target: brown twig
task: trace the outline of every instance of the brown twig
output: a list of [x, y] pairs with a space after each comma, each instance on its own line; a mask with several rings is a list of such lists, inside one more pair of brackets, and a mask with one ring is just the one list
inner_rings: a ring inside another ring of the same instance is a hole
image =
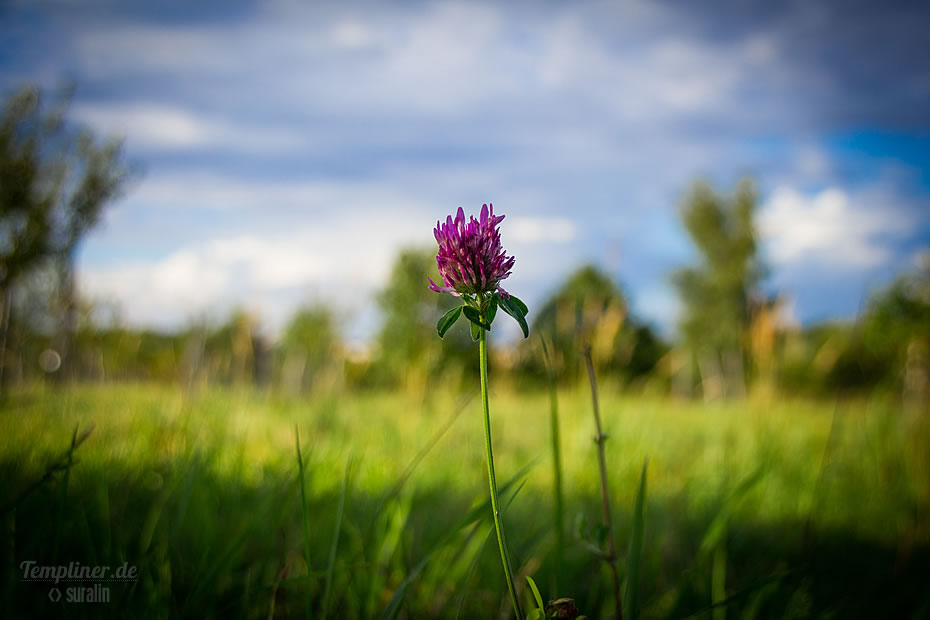
[[616, 608], [616, 620], [622, 620], [622, 609], [619, 579], [617, 569], [617, 557], [612, 528], [606, 461], [604, 444], [608, 436], [603, 433], [600, 417], [596, 378], [591, 355], [591, 348], [589, 344], [583, 351], [591, 388], [594, 415], [597, 433], [595, 440], [598, 450], [602, 499], [602, 508], [603, 524], [606, 530], [607, 552], [603, 557], [611, 569], [612, 585]]
[[19, 493], [14, 499], [0, 509], [0, 515], [5, 514], [13, 509], [44, 483], [53, 479], [56, 473], [67, 469], [78, 462], [73, 456], [74, 451], [88, 438], [96, 426], [92, 423], [88, 428], [79, 435], [75, 434], [69, 449], [58, 459], [48, 466], [43, 476], [33, 482]]

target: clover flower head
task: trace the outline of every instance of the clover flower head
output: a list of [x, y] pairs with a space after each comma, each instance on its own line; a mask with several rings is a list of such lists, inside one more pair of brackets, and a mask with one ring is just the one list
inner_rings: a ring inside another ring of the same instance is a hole
[[430, 279], [430, 290], [460, 296], [464, 294], [476, 295], [496, 291], [503, 297], [510, 297], [499, 285], [500, 281], [508, 277], [516, 259], [506, 254], [501, 244], [498, 225], [504, 219], [504, 215], [494, 216], [493, 205], [483, 204], [479, 220], [471, 215], [467, 223], [463, 209], [459, 207], [454, 220], [450, 214], [442, 225], [438, 220], [434, 233], [439, 249], [436, 260], [439, 272], [442, 277], [444, 286], [438, 285]]

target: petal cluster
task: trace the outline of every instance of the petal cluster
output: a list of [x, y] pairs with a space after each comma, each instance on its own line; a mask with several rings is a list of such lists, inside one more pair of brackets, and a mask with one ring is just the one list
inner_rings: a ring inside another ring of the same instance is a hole
[[444, 224], [437, 221], [434, 235], [439, 245], [437, 265], [445, 286], [439, 286], [431, 280], [430, 290], [450, 293], [454, 295], [477, 294], [498, 290], [505, 296], [504, 290], [498, 288], [499, 282], [509, 276], [515, 261], [513, 256], [508, 257], [502, 247], [498, 227], [504, 216], [494, 216], [493, 205], [484, 204], [479, 219], [470, 215], [467, 223], [463, 209], [459, 207], [455, 218], [448, 216]]

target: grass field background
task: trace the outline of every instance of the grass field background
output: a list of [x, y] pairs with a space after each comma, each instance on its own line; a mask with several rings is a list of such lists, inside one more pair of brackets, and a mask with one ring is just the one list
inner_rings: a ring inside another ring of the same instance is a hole
[[[511, 613], [495, 542], [487, 539], [491, 528], [480, 407], [475, 394], [380, 392], [292, 400], [252, 391], [180, 390], [146, 384], [27, 389], [14, 393], [0, 414], [0, 469], [4, 506], [17, 502], [3, 517], [3, 616], [20, 617], [61, 612], [47, 597], [48, 585], [22, 581], [21, 561], [138, 566], [138, 580], [111, 585], [112, 603], [66, 607], [72, 617], [379, 617], [402, 589], [399, 618], [494, 618]], [[927, 417], [881, 400], [840, 402], [747, 401], [716, 405], [622, 395], [608, 386], [601, 394], [616, 544], [624, 557], [629, 542], [631, 513], [643, 462], [648, 458], [645, 542], [638, 592], [642, 617], [927, 617], [930, 613], [930, 428]], [[613, 608], [607, 569], [585, 542], [599, 542], [600, 494], [590, 397], [585, 390], [559, 392], [566, 545], [561, 556], [556, 547], [548, 396], [492, 390], [491, 407], [498, 478], [507, 509], [504, 519], [521, 596], [530, 601], [524, 576], [532, 575], [548, 599], [571, 596], [590, 618], [607, 617]], [[94, 430], [74, 452], [75, 462], [22, 499], [16, 499], [66, 453], [76, 427], [79, 431]], [[294, 429], [301, 435], [306, 503], [302, 508]]]

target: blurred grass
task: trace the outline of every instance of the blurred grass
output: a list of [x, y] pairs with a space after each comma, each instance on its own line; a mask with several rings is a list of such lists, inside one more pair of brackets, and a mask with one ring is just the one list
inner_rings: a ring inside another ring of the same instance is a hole
[[[399, 618], [454, 617], [465, 592], [462, 617], [494, 617], [508, 606], [501, 567], [484, 541], [489, 519], [462, 528], [452, 543], [435, 546], [487, 495], [480, 404], [472, 399], [456, 419], [463, 397], [438, 393], [416, 398], [402, 393], [345, 394], [306, 401], [247, 391], [206, 390], [192, 393], [144, 384], [30, 389], [14, 393], [0, 412], [0, 504], [5, 505], [67, 450], [76, 424], [97, 428], [76, 452], [66, 489], [57, 481], [42, 486], [4, 519], [4, 605], [9, 617], [54, 613], [43, 585], [20, 582], [19, 561], [51, 562], [56, 509], [65, 496], [58, 561], [139, 566], [140, 577], [134, 585], [114, 584], [110, 606], [68, 607], [69, 615], [157, 617], [267, 617], [271, 608], [278, 617], [302, 615], [308, 596], [317, 616], [326, 604], [334, 618], [379, 616], [411, 571], [433, 552], [433, 559], [408, 586]], [[643, 460], [649, 457], [649, 483], [639, 575], [639, 606], [644, 617], [716, 616], [723, 602], [730, 617], [905, 617], [929, 601], [925, 578], [930, 569], [930, 419], [906, 414], [882, 400], [829, 403], [790, 400], [709, 405], [674, 400], [624, 397], [608, 388], [600, 394], [604, 429], [610, 436], [607, 458], [618, 548], [627, 549]], [[520, 493], [505, 515], [516, 577], [528, 604], [527, 573], [543, 586], [554, 582], [557, 537], [554, 530], [548, 394], [491, 393], [497, 474], [506, 481], [537, 458]], [[597, 522], [600, 494], [589, 395], [584, 390], [559, 392], [566, 523]], [[557, 567], [561, 592], [543, 592], [544, 599], [571, 596], [592, 619], [612, 607], [606, 568], [569, 532], [563, 567]], [[306, 458], [307, 529], [315, 565], [307, 575], [294, 432], [296, 424]], [[424, 447], [431, 447], [398, 492], [391, 492]], [[351, 483], [344, 492], [347, 459], [353, 459]], [[329, 568], [320, 570], [333, 547], [337, 552]], [[466, 580], [480, 551], [474, 576]]]

